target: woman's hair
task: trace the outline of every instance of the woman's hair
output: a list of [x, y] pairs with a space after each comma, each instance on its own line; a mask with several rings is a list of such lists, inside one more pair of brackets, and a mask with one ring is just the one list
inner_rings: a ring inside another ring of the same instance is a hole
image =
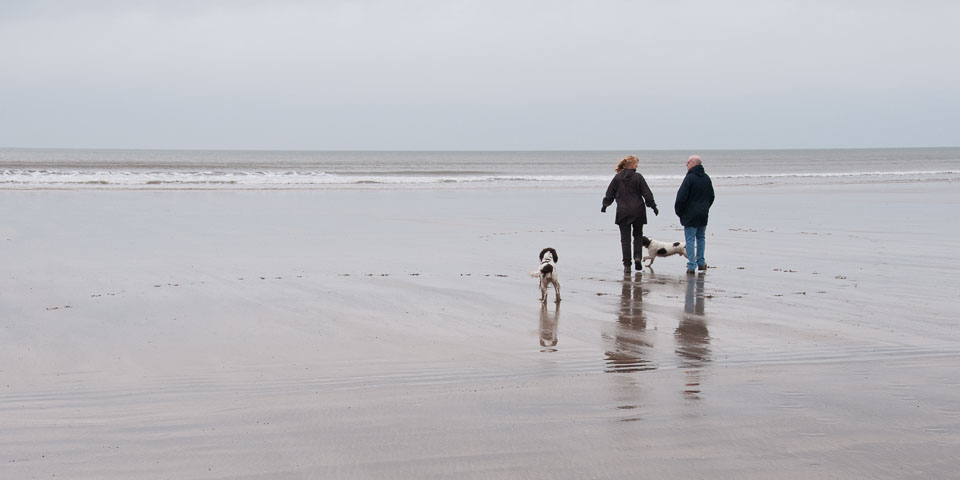
[[629, 168], [630, 165], [637, 165], [639, 161], [638, 157], [630, 155], [621, 160], [616, 167], [615, 171], [618, 173], [625, 168]]

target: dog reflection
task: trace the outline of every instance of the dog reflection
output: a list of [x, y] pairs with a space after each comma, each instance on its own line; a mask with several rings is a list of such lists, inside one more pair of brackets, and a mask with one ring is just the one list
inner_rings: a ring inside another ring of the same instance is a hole
[[695, 278], [691, 277], [687, 278], [684, 308], [684, 312], [675, 331], [676, 347], [676, 352], [679, 358], [679, 367], [685, 370], [686, 383], [683, 394], [687, 399], [698, 399], [701, 392], [701, 373], [704, 366], [711, 361], [710, 337], [706, 322], [704, 303], [704, 278], [701, 274]]
[[560, 310], [560, 304], [555, 302], [555, 308], [552, 316], [548, 310], [547, 304], [543, 302], [540, 312], [539, 324], [540, 346], [544, 348], [540, 351], [557, 351], [556, 346], [558, 342], [557, 334]]
[[642, 301], [641, 274], [637, 273], [636, 277], [632, 278], [628, 273], [624, 275], [620, 300], [620, 306], [617, 318], [616, 329], [612, 336], [604, 334], [604, 338], [612, 341], [612, 347], [605, 352], [606, 372], [611, 373], [629, 373], [655, 369], [653, 362], [646, 358], [652, 345], [646, 334], [646, 319], [644, 315]]

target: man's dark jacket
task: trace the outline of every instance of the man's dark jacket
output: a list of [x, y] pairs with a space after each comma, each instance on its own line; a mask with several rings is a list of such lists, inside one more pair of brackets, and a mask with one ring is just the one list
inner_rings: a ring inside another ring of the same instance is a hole
[[615, 224], [635, 223], [639, 220], [643, 224], [647, 224], [645, 206], [656, 208], [655, 200], [643, 176], [634, 169], [623, 169], [615, 175], [610, 184], [602, 201], [603, 211], [616, 200], [617, 204]]
[[701, 227], [707, 225], [709, 209], [715, 200], [715, 195], [711, 180], [704, 170], [703, 165], [697, 165], [688, 171], [677, 193], [675, 205], [675, 211], [683, 227]]

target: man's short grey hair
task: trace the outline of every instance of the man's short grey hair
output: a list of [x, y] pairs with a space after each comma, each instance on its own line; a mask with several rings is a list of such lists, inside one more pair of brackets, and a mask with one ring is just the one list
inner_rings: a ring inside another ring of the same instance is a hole
[[694, 162], [694, 165], [702, 165], [702, 163], [701, 159], [699, 155], [691, 155], [688, 160]]

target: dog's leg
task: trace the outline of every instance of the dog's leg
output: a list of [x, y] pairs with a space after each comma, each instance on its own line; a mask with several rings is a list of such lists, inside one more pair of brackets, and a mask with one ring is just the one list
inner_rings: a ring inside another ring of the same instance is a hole
[[555, 303], [560, 303], [561, 299], [560, 294], [560, 286], [558, 281], [554, 280], [553, 285], [554, 283], [555, 292], [555, 296], [556, 298]]
[[541, 293], [541, 297], [540, 301], [545, 304], [546, 303], [547, 291], [547, 287], [546, 283], [543, 278], [542, 280], [541, 278], [540, 287]]

